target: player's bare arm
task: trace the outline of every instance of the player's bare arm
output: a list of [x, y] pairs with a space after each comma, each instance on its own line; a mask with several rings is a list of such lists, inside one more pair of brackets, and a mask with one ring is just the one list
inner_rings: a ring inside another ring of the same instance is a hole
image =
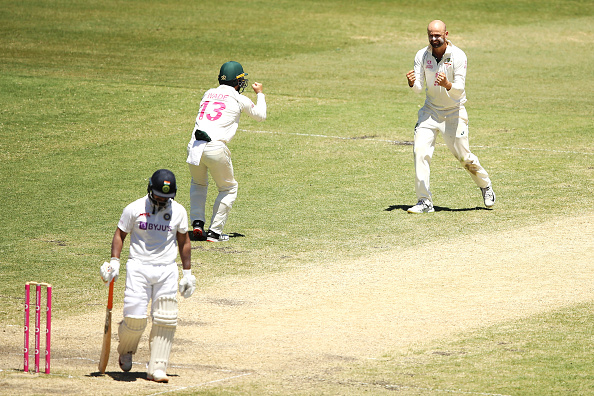
[[182, 268], [185, 270], [191, 270], [191, 242], [188, 233], [183, 233], [177, 232], [176, 236], [178, 245], [179, 252], [182, 263]]
[[112, 278], [115, 282], [119, 276], [120, 262], [120, 257], [124, 241], [127, 235], [127, 233], [123, 231], [118, 227], [117, 227], [112, 240], [111, 249], [111, 258], [109, 262], [105, 262], [101, 265], [100, 269], [100, 273], [101, 277], [106, 284], [111, 282]]
[[410, 70], [406, 75], [408, 82], [409, 87], [413, 87], [414, 83], [415, 83], [416, 79], [415, 75], [414, 70]]
[[448, 81], [447, 77], [446, 77], [445, 73], [441, 72], [437, 75], [436, 82], [439, 86], [441, 86], [445, 88], [449, 91], [452, 87], [452, 83]]
[[118, 258], [119, 260], [123, 245], [124, 241], [127, 235], [127, 233], [123, 231], [118, 227], [117, 227], [112, 240], [111, 251], [111, 257]]
[[252, 84], [252, 88], [256, 94], [264, 92], [263, 91], [263, 85], [261, 83], [255, 82], [256, 83]]

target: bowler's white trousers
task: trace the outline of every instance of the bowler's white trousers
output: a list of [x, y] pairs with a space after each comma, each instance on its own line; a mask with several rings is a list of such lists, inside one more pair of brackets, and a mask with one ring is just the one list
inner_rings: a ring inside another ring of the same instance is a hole
[[219, 192], [217, 197], [214, 202], [211, 222], [209, 230], [221, 235], [232, 206], [237, 196], [238, 184], [234, 177], [230, 151], [224, 143], [219, 141], [214, 141], [207, 144], [202, 155], [199, 165], [189, 164], [189, 168], [192, 179], [190, 189], [190, 218], [192, 223], [195, 220], [205, 221], [205, 206], [207, 198], [208, 182], [208, 173], [209, 171], [217, 186]]
[[424, 105], [418, 112], [418, 120], [415, 130], [413, 147], [415, 166], [415, 189], [418, 200], [427, 199], [432, 202], [432, 195], [430, 191], [430, 166], [435, 147], [435, 143], [438, 133], [441, 133], [447, 146], [451, 152], [462, 164], [478, 187], [484, 188], [491, 185], [489, 175], [481, 165], [478, 158], [470, 152], [468, 133], [468, 118], [466, 110], [463, 106], [458, 109], [446, 111], [438, 111]]

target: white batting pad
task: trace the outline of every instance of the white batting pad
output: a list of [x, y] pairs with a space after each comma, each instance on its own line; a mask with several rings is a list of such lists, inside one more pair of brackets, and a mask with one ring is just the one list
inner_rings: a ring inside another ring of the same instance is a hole
[[119, 341], [118, 348], [118, 353], [121, 355], [129, 353], [133, 354], [136, 353], [139, 341], [147, 324], [147, 318], [137, 318], [125, 317], [123, 321], [120, 324], [118, 330]]
[[151, 375], [157, 370], [166, 371], [172, 344], [176, 328], [178, 311], [177, 306], [177, 301], [175, 297], [161, 297], [155, 301], [156, 308], [153, 314], [153, 323], [149, 339], [150, 353], [150, 358], [147, 373]]

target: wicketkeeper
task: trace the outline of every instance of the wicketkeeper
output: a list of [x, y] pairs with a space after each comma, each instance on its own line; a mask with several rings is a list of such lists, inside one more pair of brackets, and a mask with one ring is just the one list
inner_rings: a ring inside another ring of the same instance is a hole
[[257, 82], [251, 85], [257, 96], [256, 105], [242, 93], [248, 83], [242, 66], [238, 62], [230, 61], [222, 65], [218, 76], [219, 86], [206, 91], [201, 101], [188, 149], [187, 161], [192, 179], [190, 191], [190, 217], [192, 222], [194, 238], [199, 239], [204, 238], [205, 208], [207, 197], [209, 171], [217, 186], [219, 192], [213, 206], [212, 217], [206, 240], [210, 242], [221, 242], [229, 240], [229, 236], [223, 233], [223, 228], [227, 220], [229, 212], [237, 196], [238, 184], [234, 177], [231, 154], [227, 146], [237, 131], [241, 113], [244, 112], [257, 121], [265, 121], [267, 108], [262, 84]]
[[178, 252], [181, 257], [183, 277], [179, 283], [179, 291], [186, 298], [191, 296], [196, 286], [196, 279], [191, 273], [191, 245], [188, 233], [188, 222], [186, 209], [174, 200], [176, 193], [176, 178], [170, 170], [160, 169], [153, 174], [149, 181], [147, 195], [129, 204], [123, 211], [112, 241], [110, 262], [105, 262], [100, 269], [101, 276], [104, 282], [109, 283], [113, 277], [117, 281], [120, 265], [120, 256], [125, 238], [130, 233], [130, 250], [126, 268], [126, 285], [124, 298], [123, 319], [118, 328], [119, 342], [118, 348], [120, 368], [124, 371], [130, 371], [132, 367], [132, 358], [137, 349], [141, 337], [147, 325], [148, 301], [152, 301], [151, 308], [152, 326], [149, 338], [150, 358], [147, 371], [147, 378], [157, 382], [168, 382], [166, 371], [177, 322], [178, 311], [177, 296], [179, 275], [176, 260]]

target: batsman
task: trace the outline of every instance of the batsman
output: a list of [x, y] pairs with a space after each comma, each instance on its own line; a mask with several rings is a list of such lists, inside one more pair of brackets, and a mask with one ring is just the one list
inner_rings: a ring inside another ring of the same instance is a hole
[[133, 356], [136, 352], [141, 337], [147, 325], [149, 301], [152, 301], [150, 313], [152, 320], [152, 325], [149, 340], [150, 358], [147, 371], [147, 379], [157, 382], [168, 382], [166, 371], [177, 322], [178, 312], [177, 296], [179, 275], [176, 260], [178, 252], [181, 259], [183, 277], [179, 283], [179, 292], [186, 298], [191, 296], [196, 286], [196, 278], [191, 273], [191, 245], [188, 233], [188, 217], [185, 208], [174, 200], [177, 191], [175, 175], [167, 169], [159, 169], [149, 179], [147, 195], [129, 204], [123, 211], [114, 234], [111, 247], [111, 260], [101, 266], [100, 273], [104, 282], [109, 283], [112, 279], [117, 280], [120, 267], [120, 256], [125, 238], [130, 234], [130, 243], [129, 256], [126, 265], [126, 281], [124, 298], [123, 319], [118, 328], [119, 342], [118, 348], [120, 368], [126, 372], [131, 370], [133, 363]]

